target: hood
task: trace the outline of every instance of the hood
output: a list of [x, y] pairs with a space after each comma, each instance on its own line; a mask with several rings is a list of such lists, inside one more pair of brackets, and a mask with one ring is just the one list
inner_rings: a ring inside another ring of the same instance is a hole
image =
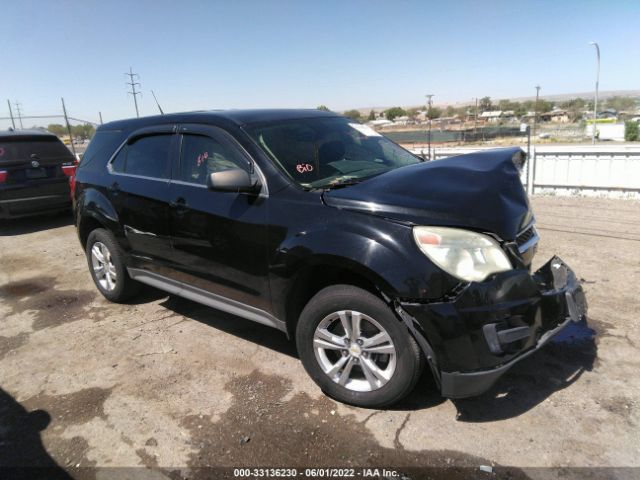
[[523, 164], [524, 152], [518, 148], [505, 148], [472, 153], [400, 168], [348, 187], [330, 190], [324, 193], [323, 198], [327, 205], [338, 208], [360, 211], [418, 225], [465, 227], [496, 233], [504, 240], [514, 240], [531, 217], [528, 199], [520, 179], [520, 172], [515, 163]]

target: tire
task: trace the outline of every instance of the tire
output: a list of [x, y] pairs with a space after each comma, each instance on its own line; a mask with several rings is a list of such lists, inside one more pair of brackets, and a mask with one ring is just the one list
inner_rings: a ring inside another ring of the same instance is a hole
[[[300, 358], [307, 372], [327, 395], [339, 401], [360, 407], [375, 408], [386, 407], [398, 402], [413, 390], [424, 368], [424, 358], [416, 342], [408, 330], [387, 305], [379, 298], [367, 291], [350, 285], [334, 285], [321, 290], [310, 300], [301, 313], [296, 332], [296, 343]], [[360, 330], [360, 335], [355, 335], [356, 328]], [[336, 370], [341, 362], [343, 367]]]
[[[91, 276], [96, 286], [102, 295], [107, 299], [116, 303], [121, 303], [129, 299], [135, 295], [140, 291], [140, 284], [129, 277], [124, 260], [124, 253], [112, 233], [105, 229], [100, 228], [94, 230], [89, 234], [85, 251]], [[103, 267], [109, 262], [111, 268], [99, 270], [96, 265], [100, 263], [99, 256], [93, 255], [94, 247], [101, 252], [104, 260], [102, 263]], [[100, 275], [104, 271], [108, 271], [108, 274]]]

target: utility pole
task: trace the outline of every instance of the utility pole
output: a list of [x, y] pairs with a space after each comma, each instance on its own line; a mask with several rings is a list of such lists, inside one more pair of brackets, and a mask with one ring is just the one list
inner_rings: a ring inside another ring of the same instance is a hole
[[428, 94], [424, 96], [427, 98], [427, 106], [428, 128], [428, 157], [430, 161], [431, 159], [431, 135], [432, 121], [431, 116], [432, 102], [432, 98], [435, 96], [432, 94]]
[[102, 126], [103, 122], [102, 115], [100, 111], [99, 110], [99, 115], [100, 123]]
[[592, 144], [595, 144], [596, 136], [597, 115], [598, 99], [599, 84], [600, 66], [600, 51], [599, 46], [597, 42], [590, 42], [590, 46], [591, 45], [595, 46], [597, 55], [597, 72], [595, 88], [594, 116], [593, 122], [592, 135]]
[[15, 121], [14, 119], [12, 110], [10, 101], [11, 100], [7, 99], [7, 102], [11, 119], [13, 128], [15, 131]]
[[478, 140], [477, 139], [477, 131], [478, 111], [478, 99], [476, 96], [475, 101], [475, 106], [474, 125], [474, 141]]
[[539, 96], [539, 92], [541, 88], [539, 85], [535, 85], [536, 91], [535, 111], [534, 120], [534, 127], [533, 131], [534, 137], [537, 133], [538, 119], [538, 108]]
[[124, 74], [129, 76], [129, 81], [125, 84], [131, 87], [131, 91], [127, 92], [133, 96], [135, 107], [136, 112], [136, 116], [139, 117], [139, 112], [137, 100], [137, 96], [142, 93], [136, 90], [136, 86], [142, 85], [138, 82], [135, 82], [135, 77], [139, 78], [139, 74], [134, 74], [130, 66], [130, 72]]
[[64, 100], [61, 96], [62, 107], [68, 133], [72, 150], [73, 153], [75, 158], [77, 159], [75, 148], [72, 136], [71, 129], [68, 119], [66, 108], [64, 101]]
[[20, 102], [15, 102], [14, 104], [15, 106], [17, 115], [19, 120], [21, 130], [22, 129], [23, 129], [22, 117], [21, 104]]

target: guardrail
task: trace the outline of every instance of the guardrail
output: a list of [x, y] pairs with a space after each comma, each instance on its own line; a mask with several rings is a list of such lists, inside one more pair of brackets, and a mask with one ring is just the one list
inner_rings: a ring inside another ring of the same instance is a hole
[[[530, 157], [522, 173], [521, 179], [529, 194], [577, 195], [592, 196], [601, 196], [615, 198], [640, 198], [640, 144], [619, 146], [609, 145], [583, 146], [531, 146]], [[431, 159], [436, 160], [448, 157], [497, 147], [455, 147], [453, 148], [436, 148], [431, 150]], [[410, 151], [426, 158], [427, 149], [417, 148]], [[526, 152], [526, 145], [522, 147]]]

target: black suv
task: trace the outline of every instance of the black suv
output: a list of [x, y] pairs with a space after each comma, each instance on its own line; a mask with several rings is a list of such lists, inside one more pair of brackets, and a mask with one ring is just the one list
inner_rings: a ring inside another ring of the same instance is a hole
[[48, 132], [37, 130], [0, 131], [0, 219], [42, 214], [71, 208], [71, 200], [69, 180], [73, 175], [75, 170], [75, 158], [66, 146], [54, 135]]
[[369, 128], [333, 113], [310, 110], [268, 110], [185, 113], [113, 122], [99, 128], [79, 166], [76, 177], [75, 210], [77, 229], [96, 286], [106, 298], [119, 303], [135, 293], [140, 282], [278, 329], [296, 340], [299, 355], [308, 373], [329, 396], [354, 405], [378, 407], [397, 402], [413, 389], [426, 362], [444, 396], [462, 397], [480, 394], [513, 364], [536, 350], [570, 322], [582, 320], [586, 312], [585, 298], [575, 274], [556, 256], [533, 275], [529, 270], [538, 239], [530, 206], [519, 177], [525, 154], [519, 149], [501, 149], [426, 163]]

